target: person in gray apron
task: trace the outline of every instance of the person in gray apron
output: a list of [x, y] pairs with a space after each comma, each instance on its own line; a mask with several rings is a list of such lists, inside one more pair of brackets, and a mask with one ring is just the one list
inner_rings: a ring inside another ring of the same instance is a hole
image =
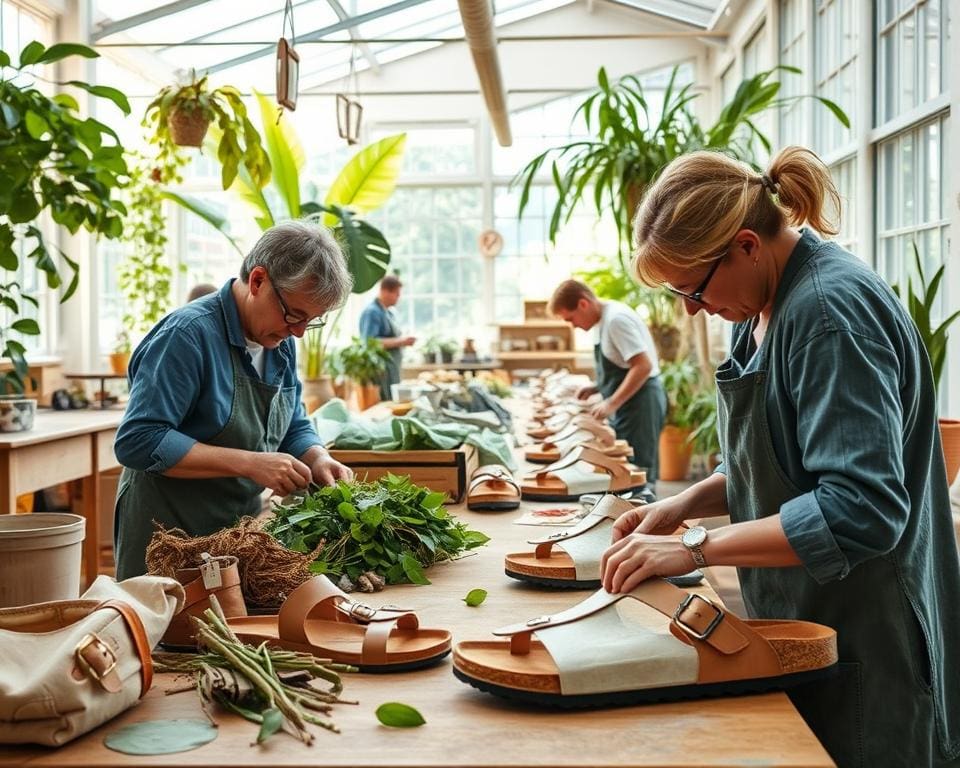
[[[840, 205], [827, 169], [810, 150], [790, 146], [777, 154], [764, 175], [720, 154], [699, 152], [676, 159], [647, 193], [635, 219], [637, 245], [634, 266], [644, 282], [667, 285], [682, 295], [689, 314], [703, 309], [735, 323], [730, 357], [717, 370], [719, 439], [724, 462], [715, 474], [680, 494], [619, 518], [603, 564], [603, 586], [612, 591], [627, 590], [648, 576], [683, 573], [700, 557], [709, 565], [737, 565], [746, 608], [752, 618], [810, 620], [836, 629], [840, 662], [837, 676], [789, 690], [790, 699], [839, 766], [959, 766], [960, 758], [960, 570], [937, 420], [936, 394], [930, 363], [916, 328], [895, 295], [875, 272], [835, 243], [788, 225], [803, 221], [819, 232], [836, 233], [821, 211], [827, 198]], [[734, 525], [669, 536], [682, 520], [729, 514]]]
[[263, 488], [285, 495], [312, 482], [324, 484], [353, 477], [351, 471], [331, 458], [304, 413], [297, 374], [295, 339], [323, 322], [322, 315], [341, 304], [349, 293], [351, 278], [338, 245], [327, 230], [304, 222], [288, 221], [266, 231], [242, 263], [239, 279], [228, 280], [218, 292], [199, 298], [162, 319], [135, 350], [129, 368], [130, 398], [114, 444], [117, 458], [124, 467], [116, 496], [114, 539], [118, 580], [145, 573], [145, 553], [156, 523], [184, 530], [190, 536], [207, 535], [260, 511]]
[[401, 381], [401, 373], [403, 348], [414, 344], [416, 340], [414, 336], [401, 336], [392, 309], [399, 301], [402, 284], [397, 275], [387, 275], [381, 280], [377, 297], [372, 300], [362, 311], [359, 322], [361, 339], [376, 338], [381, 342], [389, 355], [386, 370], [380, 382], [380, 395], [382, 400], [391, 400], [390, 385]]
[[600, 301], [588, 286], [578, 280], [566, 280], [557, 287], [548, 303], [549, 312], [576, 327], [586, 331], [599, 326], [594, 352], [597, 379], [596, 385], [582, 388], [577, 394], [578, 398], [585, 399], [598, 392], [605, 398], [591, 409], [592, 415], [602, 421], [608, 419], [618, 438], [626, 440], [633, 450], [632, 463], [646, 470], [648, 483], [654, 483], [658, 475], [658, 440], [666, 416], [667, 400], [659, 375], [659, 363], [652, 337], [645, 323], [635, 311], [621, 302], [610, 300]]

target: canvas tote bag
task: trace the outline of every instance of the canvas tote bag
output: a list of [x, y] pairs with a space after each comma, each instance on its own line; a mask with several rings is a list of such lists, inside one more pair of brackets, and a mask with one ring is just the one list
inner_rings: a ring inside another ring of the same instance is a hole
[[100, 725], [135, 704], [149, 689], [153, 677], [150, 653], [183, 603], [183, 588], [173, 579], [143, 575], [120, 582], [101, 575], [81, 598], [0, 609], [0, 743], [33, 743], [56, 747]]

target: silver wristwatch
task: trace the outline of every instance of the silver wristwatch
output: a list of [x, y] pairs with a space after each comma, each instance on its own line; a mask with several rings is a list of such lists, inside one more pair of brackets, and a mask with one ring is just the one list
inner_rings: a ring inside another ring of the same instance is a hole
[[681, 537], [681, 542], [690, 552], [697, 567], [705, 567], [707, 564], [701, 548], [707, 539], [707, 529], [702, 526], [694, 526], [684, 531]]

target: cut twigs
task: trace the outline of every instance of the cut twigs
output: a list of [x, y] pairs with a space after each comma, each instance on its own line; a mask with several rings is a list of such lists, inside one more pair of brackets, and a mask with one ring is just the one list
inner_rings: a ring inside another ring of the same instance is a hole
[[[238, 641], [224, 619], [215, 598], [211, 597], [212, 608], [204, 612], [205, 620], [192, 616], [198, 643], [206, 652], [193, 654], [158, 653], [153, 656], [156, 671], [194, 674], [192, 687], [198, 691], [205, 714], [213, 721], [208, 708], [213, 703], [260, 725], [256, 743], [261, 743], [278, 731], [283, 730], [309, 745], [315, 736], [306, 727], [310, 724], [338, 733], [335, 725], [315, 713], [329, 715], [335, 703], [350, 703], [338, 697], [343, 687], [339, 673], [353, 668], [301, 653], [272, 648], [264, 644], [256, 648]], [[326, 689], [319, 686], [318, 681], [328, 683]]]

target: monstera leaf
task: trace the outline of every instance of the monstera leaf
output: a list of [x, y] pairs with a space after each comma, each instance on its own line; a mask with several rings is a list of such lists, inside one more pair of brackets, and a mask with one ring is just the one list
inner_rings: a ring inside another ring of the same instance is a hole
[[367, 222], [354, 216], [350, 210], [333, 205], [327, 206], [314, 203], [304, 203], [303, 208], [304, 215], [315, 215], [324, 214], [324, 219], [332, 219], [334, 223], [333, 230], [344, 251], [348, 264], [348, 268], [354, 279], [353, 293], [364, 293], [375, 285], [385, 274], [391, 258], [391, 252], [389, 244], [379, 230]]

